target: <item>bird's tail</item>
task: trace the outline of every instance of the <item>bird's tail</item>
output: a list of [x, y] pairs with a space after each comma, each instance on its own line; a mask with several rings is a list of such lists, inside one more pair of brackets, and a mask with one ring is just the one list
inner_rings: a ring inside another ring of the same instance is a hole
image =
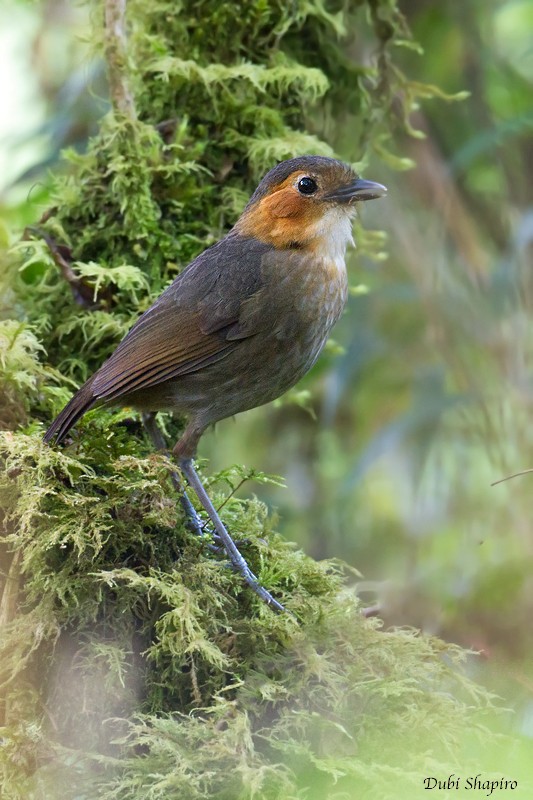
[[98, 402], [98, 398], [94, 396], [91, 388], [94, 376], [86, 382], [72, 398], [55, 419], [46, 432], [43, 438], [45, 443], [50, 443], [54, 437], [59, 444], [78, 420], [91, 408]]

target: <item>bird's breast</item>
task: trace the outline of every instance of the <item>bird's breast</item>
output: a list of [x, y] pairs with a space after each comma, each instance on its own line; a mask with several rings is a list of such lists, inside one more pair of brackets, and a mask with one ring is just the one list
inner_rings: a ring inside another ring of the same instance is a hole
[[278, 258], [271, 268], [268, 282], [275, 287], [272, 293], [277, 299], [272, 311], [277, 311], [278, 332], [280, 336], [301, 334], [305, 339], [326, 336], [341, 314], [345, 304], [347, 295], [347, 278], [344, 257], [340, 256], [333, 258], [319, 255], [296, 252], [288, 258]]

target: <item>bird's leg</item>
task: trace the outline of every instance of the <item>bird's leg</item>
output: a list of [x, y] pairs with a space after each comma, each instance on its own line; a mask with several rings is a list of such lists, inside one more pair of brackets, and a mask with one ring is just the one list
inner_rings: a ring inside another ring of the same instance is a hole
[[[190, 500], [181, 479], [175, 469], [172, 469], [170, 473], [171, 481], [179, 496], [181, 504], [187, 518], [190, 530], [197, 535], [204, 537], [205, 533], [202, 522]], [[164, 452], [168, 457], [168, 449], [162, 432], [158, 425], [154, 413], [142, 413], [142, 420], [146, 431], [156, 450]]]
[[194, 467], [192, 458], [182, 458], [178, 462], [181, 470], [187, 480], [188, 484], [192, 487], [214, 526], [215, 530], [223, 544], [233, 567], [240, 573], [250, 588], [266, 603], [279, 611], [285, 611], [284, 607], [259, 583], [257, 578], [250, 569], [246, 561], [242, 556], [219, 516], [210, 499]]

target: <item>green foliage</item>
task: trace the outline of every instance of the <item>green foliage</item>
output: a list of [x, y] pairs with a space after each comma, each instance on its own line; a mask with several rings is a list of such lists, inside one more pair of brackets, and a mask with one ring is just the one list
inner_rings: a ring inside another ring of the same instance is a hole
[[[102, 362], [138, 315], [176, 274], [233, 223], [259, 176], [274, 160], [307, 152], [331, 154], [343, 145], [330, 131], [342, 119], [362, 160], [373, 151], [397, 166], [408, 165], [389, 152], [390, 137], [397, 129], [410, 130], [406, 118], [417, 97], [438, 94], [433, 88], [410, 83], [394, 64], [395, 45], [406, 46], [408, 32], [394, 0], [326, 4], [320, 0], [291, 3], [254, 0], [235, 6], [214, 1], [170, 3], [129, 4], [129, 61], [138, 119], [107, 116], [84, 154], [68, 152], [65, 173], [54, 176], [53, 211], [40, 226], [50, 238], [70, 251], [67, 277], [37, 231], [14, 247], [6, 275], [11, 316], [0, 327], [2, 420], [0, 497], [6, 576], [2, 601], [1, 682], [5, 692], [2, 769], [4, 790], [11, 798], [245, 798], [348, 797], [363, 790], [368, 797], [382, 797], [391, 775], [409, 793], [430, 761], [444, 771], [459, 751], [464, 725], [475, 725], [469, 706], [490, 703], [458, 670], [459, 650], [407, 630], [384, 631], [361, 615], [357, 599], [339, 564], [314, 561], [272, 532], [272, 520], [259, 500], [241, 501], [232, 493], [248, 475], [241, 467], [221, 473], [211, 490], [230, 530], [243, 538], [243, 552], [264, 585], [281, 597], [292, 614], [276, 615], [250, 594], [217, 553], [189, 533], [172, 488], [166, 458], [150, 453], [139, 424], [128, 412], [95, 412], [79, 423], [71, 445], [59, 451], [41, 444], [42, 424], [50, 421], [73, 387]], [[372, 41], [377, 57], [358, 61], [349, 47], [362, 30]], [[370, 234], [360, 237], [367, 253], [382, 254], [383, 237]], [[77, 304], [78, 286], [85, 288], [90, 309]], [[176, 434], [181, 421], [166, 421], [168, 434]], [[292, 399], [304, 406], [309, 398], [298, 389]], [[402, 89], [401, 113], [393, 112], [393, 102]]]
[[[144, 797], [296, 797], [304, 785], [340, 797], [358, 787], [379, 798], [394, 768], [401, 788], [417, 785], [417, 771], [424, 769], [427, 746], [444, 766], [466, 722], [467, 704], [487, 700], [456, 669], [462, 651], [408, 631], [385, 632], [359, 614], [359, 602], [335, 563], [315, 562], [272, 533], [264, 505], [230, 499], [223, 508], [230, 529], [246, 533], [244, 552], [263, 582], [282, 595], [293, 615], [276, 615], [249, 594], [228, 568], [187, 531], [171, 495], [166, 458], [130, 456], [126, 439], [105, 449], [91, 437], [79, 455], [44, 447], [38, 435], [3, 434], [6, 472], [0, 486], [8, 544], [22, 554], [20, 572], [25, 575], [24, 602], [17, 616], [5, 626], [1, 647], [1, 682], [17, 686], [17, 716], [11, 716], [3, 735], [43, 764], [32, 782], [21, 782], [20, 764], [9, 747], [4, 754], [4, 786], [16, 797], [73, 797], [132, 798], [140, 791]], [[47, 675], [42, 711], [35, 713], [32, 666], [37, 656]], [[67, 772], [71, 786], [63, 785]]]

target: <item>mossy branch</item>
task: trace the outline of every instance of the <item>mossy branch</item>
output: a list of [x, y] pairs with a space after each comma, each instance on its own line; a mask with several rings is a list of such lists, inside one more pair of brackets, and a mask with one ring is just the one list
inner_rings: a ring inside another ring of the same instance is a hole
[[105, 56], [107, 65], [110, 93], [114, 110], [130, 120], [137, 118], [133, 93], [128, 81], [128, 54], [126, 30], [126, 12], [127, 0], [105, 0], [104, 4], [105, 26]]

